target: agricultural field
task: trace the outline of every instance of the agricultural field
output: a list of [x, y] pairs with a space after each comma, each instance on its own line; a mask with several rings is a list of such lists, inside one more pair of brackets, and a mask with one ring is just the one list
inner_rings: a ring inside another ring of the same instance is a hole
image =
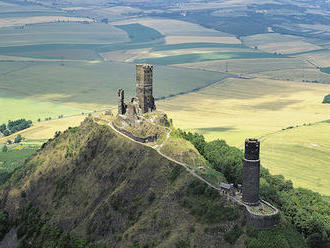
[[[330, 125], [325, 123], [308, 126], [312, 123], [329, 119], [330, 113], [330, 108], [321, 103], [324, 97], [330, 90], [330, 85], [281, 81], [265, 79], [227, 79], [224, 81], [200, 91], [158, 102], [158, 109], [166, 112], [174, 121], [175, 127], [203, 134], [208, 140], [225, 139], [229, 144], [243, 149], [245, 139], [249, 137], [256, 137], [262, 140], [262, 152], [263, 165], [275, 174], [282, 174], [293, 180], [296, 186], [307, 187], [326, 195], [330, 193], [326, 186], [330, 181], [329, 175], [319, 182], [318, 178], [323, 172], [329, 158], [329, 151], [328, 136]], [[314, 172], [308, 172], [310, 176], [305, 178], [307, 171], [315, 167]], [[301, 153], [306, 153], [301, 158], [297, 158]], [[300, 167], [305, 172], [300, 174]], [[301, 165], [302, 161], [309, 166]], [[315, 131], [315, 137], [312, 136]], [[300, 132], [299, 136], [296, 132]]]
[[8, 146], [8, 151], [3, 153], [2, 149], [3, 147], [4, 146], [0, 145], [0, 186], [4, 181], [10, 174], [12, 172], [17, 168], [21, 167], [24, 163], [26, 159], [36, 152], [38, 146], [28, 145], [14, 145]]
[[269, 169], [274, 174], [281, 174], [292, 180], [296, 186], [307, 188], [325, 195], [330, 195], [330, 168], [329, 160], [330, 158], [330, 146], [329, 142], [330, 122], [323, 122], [310, 125], [295, 128], [281, 131], [277, 133], [265, 137], [261, 139], [262, 150], [261, 157], [263, 165]]
[[0, 46], [22, 46], [48, 44], [107, 44], [125, 42], [129, 42], [128, 34], [124, 31], [111, 25], [96, 23], [84, 24], [71, 22], [65, 23], [59, 22], [61, 23], [45, 23], [25, 26], [20, 28], [15, 27], [1, 28], [0, 33], [1, 38], [0, 42]]
[[74, 127], [79, 126], [82, 121], [86, 118], [86, 114], [84, 115], [80, 114], [75, 116], [67, 117], [59, 119], [55, 119], [47, 121], [36, 122], [29, 128], [0, 139], [0, 145], [6, 143], [8, 139], [12, 140], [19, 134], [25, 139], [22, 143], [23, 145], [34, 146], [39, 146], [49, 139], [54, 137], [55, 131], [63, 131], [70, 127]]
[[61, 115], [68, 116], [77, 114], [81, 114], [83, 112], [87, 113], [91, 111], [80, 108], [76, 108], [68, 106], [61, 104], [38, 100], [38, 99], [21, 96], [9, 95], [11, 94], [0, 92], [0, 123], [5, 123], [9, 120], [15, 120], [23, 118], [31, 120], [35, 122], [39, 119], [43, 120], [50, 117], [54, 119]]
[[256, 47], [257, 49], [265, 52], [274, 53], [290, 54], [302, 52], [307, 52], [322, 49], [322, 47], [313, 44], [306, 41], [302, 38], [297, 36], [289, 35], [284, 35], [276, 33], [268, 33], [266, 34], [260, 34], [251, 36], [247, 36], [242, 38], [244, 44], [252, 48]]
[[165, 36], [201, 36], [205, 37], [205, 42], [208, 37], [218, 37], [216, 36], [225, 37], [234, 37], [232, 35], [203, 27], [200, 25], [187, 22], [178, 20], [161, 18], [140, 18], [138, 19], [133, 19], [116, 22], [111, 23], [114, 25], [122, 25], [133, 24], [137, 23], [141, 25], [146, 26], [155, 30], [156, 30]]
[[298, 55], [296, 57], [303, 59], [319, 67], [330, 67], [330, 53], [329, 46], [328, 50], [325, 50], [317, 52], [309, 53]]
[[294, 69], [288, 70], [272, 71], [260, 72], [254, 75], [260, 78], [261, 78], [265, 77], [270, 79], [283, 80], [306, 82], [312, 82], [329, 84], [330, 82], [330, 75], [326, 73], [321, 71], [318, 69], [308, 69], [302, 68], [304, 69]]
[[247, 59], [225, 60], [219, 60], [203, 62], [194, 63], [190, 63], [180, 64], [179, 66], [191, 68], [198, 68], [207, 70], [223, 72], [227, 70], [227, 72], [231, 73], [242, 74], [253, 74], [257, 73], [277, 71], [280, 74], [282, 70], [295, 69], [301, 69], [314, 68], [311, 64], [301, 59], [293, 58], [261, 58], [257, 59]]
[[241, 147], [246, 137], [261, 137], [267, 134], [275, 132], [284, 128], [311, 123], [328, 119], [330, 115], [330, 109], [322, 103], [323, 98], [330, 90], [330, 85], [292, 82], [264, 79], [235, 79], [231, 78], [199, 91], [158, 102], [159, 109], [167, 112], [174, 122], [177, 127], [199, 132], [205, 135], [208, 140], [219, 138], [225, 139], [229, 144]]
[[[70, 115], [93, 110], [100, 110], [113, 107], [117, 102], [117, 89], [122, 88], [127, 89], [126, 94], [127, 99], [135, 95], [135, 64], [129, 64], [110, 62], [106, 62], [92, 63], [87, 61], [75, 62], [44, 62], [33, 61], [35, 62], [0, 62], [2, 70], [0, 74], [0, 83], [1, 101], [0, 105], [2, 122], [19, 117], [28, 117], [34, 120], [38, 118], [55, 117], [59, 115]], [[174, 95], [193, 90], [223, 79], [229, 75], [223, 73], [195, 70], [182, 68], [160, 67], [155, 67], [155, 97], [158, 98]], [[23, 109], [18, 106], [24, 106]]]

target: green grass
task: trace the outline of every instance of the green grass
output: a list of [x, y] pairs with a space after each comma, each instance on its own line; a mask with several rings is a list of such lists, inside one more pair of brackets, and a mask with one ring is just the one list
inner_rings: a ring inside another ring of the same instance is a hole
[[147, 42], [162, 38], [163, 38], [163, 35], [161, 33], [154, 29], [136, 23], [134, 24], [121, 25], [115, 26], [125, 31], [128, 35], [131, 40], [131, 42], [136, 43]]
[[270, 170], [272, 174], [280, 174], [285, 175], [285, 177], [292, 180], [295, 186], [299, 186], [313, 190], [325, 195], [330, 195], [330, 190], [328, 186], [330, 183], [330, 169], [329, 165], [330, 155], [330, 146], [329, 142], [330, 124], [325, 122], [308, 126], [304, 126], [296, 128], [285, 130], [273, 135], [267, 136], [262, 140], [262, 150], [261, 157], [263, 166], [264, 166]]
[[184, 43], [180, 44], [162, 45], [158, 46], [153, 49], [155, 51], [161, 51], [174, 50], [183, 49], [202, 48], [247, 48], [246, 46], [239, 44], [230, 44], [212, 43], [205, 42], [201, 43]]
[[13, 145], [12, 146], [8, 146], [8, 152], [2, 152], [2, 150], [3, 146], [0, 146], [0, 186], [12, 171], [13, 172], [16, 168], [17, 168], [21, 167], [24, 163], [26, 159], [36, 152], [37, 147], [33, 146]]
[[14, 120], [22, 118], [31, 119], [34, 123], [39, 118], [43, 120], [46, 118], [50, 117], [53, 119], [57, 118], [60, 115], [69, 115], [80, 114], [83, 112], [87, 112], [89, 111], [81, 108], [76, 108], [72, 107], [45, 101], [41, 101], [37, 99], [32, 99], [27, 97], [17, 96], [2, 92], [0, 95], [0, 123], [4, 123], [10, 120]]
[[24, 26], [24, 28], [10, 27], [0, 29], [0, 34], [1, 38], [0, 42], [0, 46], [20, 46], [31, 45], [54, 44], [106, 44], [128, 42], [129, 40], [128, 36], [125, 31], [122, 30], [111, 25], [99, 23], [84, 24], [80, 23], [44, 23], [42, 24], [37, 24]]
[[171, 56], [167, 56], [156, 58], [149, 58], [137, 59], [133, 62], [138, 63], [143, 63], [163, 65], [181, 64], [186, 63], [202, 62], [207, 61], [217, 60], [240, 59], [244, 59], [267, 58], [285, 58], [282, 56], [266, 53], [250, 52], [214, 52], [210, 53], [187, 54]]

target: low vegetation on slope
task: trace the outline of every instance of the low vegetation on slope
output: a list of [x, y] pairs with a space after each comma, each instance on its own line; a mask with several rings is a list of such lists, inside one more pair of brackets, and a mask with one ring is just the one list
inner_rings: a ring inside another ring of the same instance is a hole
[[[137, 144], [115, 134], [108, 126], [96, 124], [92, 119], [86, 119], [79, 128], [71, 128], [45, 143], [39, 152], [32, 156], [23, 167], [17, 169], [9, 179], [0, 188], [0, 234], [2, 238], [14, 225], [18, 226], [17, 235], [20, 240], [19, 247], [155, 247], [245, 247], [253, 248], [260, 247], [305, 247], [303, 239], [291, 225], [284, 222], [275, 229], [259, 231], [246, 226], [242, 212], [239, 208], [229, 203], [214, 190], [191, 175], [181, 166], [167, 160], [152, 149]], [[274, 234], [277, 238], [275, 244], [271, 238]]]
[[[299, 188], [294, 188], [292, 182], [286, 179], [281, 175], [272, 176], [267, 169], [263, 168], [261, 170], [260, 188], [261, 198], [269, 202], [278, 208], [282, 213], [287, 221], [293, 224], [298, 231], [305, 236], [307, 243], [310, 247], [328, 247], [330, 243], [330, 208], [329, 203], [324, 200], [320, 194], [307, 189]], [[227, 180], [232, 183], [241, 183], [241, 173], [243, 153], [237, 148], [228, 146], [224, 140], [215, 140], [207, 143], [201, 134], [181, 132], [181, 136], [193, 143], [199, 151], [214, 168], [225, 175]], [[261, 233], [252, 237], [258, 237], [262, 240], [247, 241], [247, 247], [271, 247], [267, 245], [270, 240], [274, 241], [273, 247], [291, 247], [291, 245], [280, 239], [275, 240], [275, 235], [270, 239], [269, 233]], [[285, 229], [284, 234], [288, 234], [289, 229]], [[297, 244], [295, 241], [293, 244]]]
[[[134, 143], [113, 133], [109, 127], [96, 124], [88, 118], [79, 128], [71, 128], [43, 145], [42, 149], [28, 160], [25, 166], [15, 171], [11, 178], [1, 187], [1, 209], [8, 212], [10, 216], [20, 227], [17, 234], [22, 240], [23, 247], [29, 247], [29, 242], [38, 247], [46, 247], [42, 244], [56, 244], [55, 241], [65, 237], [69, 240], [79, 240], [87, 245], [87, 241], [91, 242], [102, 243], [109, 247], [195, 247], [217, 247], [218, 243], [225, 247], [231, 247], [225, 239], [225, 233], [236, 226], [241, 229], [244, 225], [241, 210], [231, 205], [215, 191], [195, 179], [181, 167], [160, 156], [156, 151]], [[86, 236], [86, 240], [76, 238]]]

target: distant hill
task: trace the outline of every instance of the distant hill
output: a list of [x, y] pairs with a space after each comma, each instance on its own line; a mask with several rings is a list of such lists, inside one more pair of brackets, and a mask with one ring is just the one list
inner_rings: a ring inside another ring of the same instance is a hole
[[[79, 128], [71, 128], [46, 143], [39, 152], [28, 160], [25, 166], [15, 172], [9, 180], [0, 189], [0, 212], [7, 211], [11, 219], [15, 219], [18, 226], [17, 235], [24, 247], [65, 247], [59, 245], [66, 240], [73, 242], [85, 242], [85, 246], [72, 245], [67, 247], [87, 247], [88, 242], [95, 242], [105, 244], [101, 247], [245, 247], [245, 241], [257, 239], [256, 232], [246, 226], [242, 210], [228, 202], [215, 191], [193, 177], [182, 167], [160, 156], [156, 151], [132, 142], [114, 133], [109, 127], [97, 124], [92, 119], [86, 119]], [[281, 224], [280, 226], [263, 234], [263, 243], [271, 235], [276, 234], [292, 247], [305, 247], [301, 236], [287, 224]], [[87, 238], [81, 240], [76, 237]]]

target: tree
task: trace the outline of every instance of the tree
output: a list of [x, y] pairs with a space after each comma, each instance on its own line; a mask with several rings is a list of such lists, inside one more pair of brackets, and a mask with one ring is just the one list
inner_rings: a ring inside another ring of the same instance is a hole
[[20, 143], [23, 139], [21, 135], [19, 135], [21, 134], [17, 135], [14, 141], [14, 143]]
[[215, 169], [223, 173], [228, 181], [231, 183], [238, 184], [242, 183], [242, 173], [241, 175], [242, 168], [242, 164], [243, 154], [238, 148], [232, 147], [226, 144], [225, 140], [217, 140], [206, 143], [204, 150], [204, 155], [206, 159], [210, 162]]
[[330, 94], [328, 94], [328, 95], [324, 97], [324, 99], [322, 103], [330, 103]]
[[3, 133], [5, 136], [9, 136], [11, 133], [7, 128]]
[[0, 132], [4, 133], [4, 132], [7, 128], [6, 129], [6, 124], [2, 124], [0, 127]]
[[7, 152], [8, 150], [8, 148], [5, 144], [2, 149], [2, 152]]

